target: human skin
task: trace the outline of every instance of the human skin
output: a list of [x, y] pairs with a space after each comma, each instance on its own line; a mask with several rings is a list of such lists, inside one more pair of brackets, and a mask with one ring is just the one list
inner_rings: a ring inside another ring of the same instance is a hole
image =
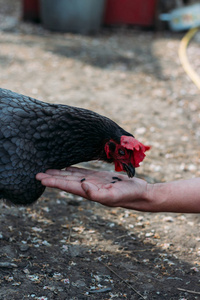
[[170, 212], [193, 213], [200, 213], [200, 178], [194, 178], [186, 180], [180, 180], [162, 183], [150, 184], [143, 180], [135, 177], [133, 178], [129, 178], [125, 175], [106, 171], [97, 171], [74, 167], [70, 167], [65, 170], [49, 170], [45, 173], [38, 173], [36, 177], [45, 186], [53, 188], [57, 188], [72, 194], [78, 195], [92, 201], [98, 202], [104, 205], [112, 207], [119, 207], [141, 211], [152, 212]]

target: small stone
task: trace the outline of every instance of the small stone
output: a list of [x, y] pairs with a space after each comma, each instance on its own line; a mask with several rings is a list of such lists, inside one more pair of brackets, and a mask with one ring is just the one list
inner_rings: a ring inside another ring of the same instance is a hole
[[29, 247], [29, 245], [25, 244], [21, 244], [19, 247], [20, 251], [24, 252], [28, 251]]
[[163, 221], [168, 222], [174, 222], [174, 218], [169, 216], [166, 217], [165, 218], [164, 216]]
[[0, 262], [0, 268], [15, 268], [18, 266], [16, 264], [8, 262]]

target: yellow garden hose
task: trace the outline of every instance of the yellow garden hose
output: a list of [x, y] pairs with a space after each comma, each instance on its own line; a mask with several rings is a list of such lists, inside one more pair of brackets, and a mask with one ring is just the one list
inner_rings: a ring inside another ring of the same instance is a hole
[[196, 28], [194, 28], [190, 29], [182, 39], [180, 44], [179, 51], [179, 57], [182, 65], [185, 71], [196, 86], [200, 89], [200, 77], [194, 70], [191, 66], [188, 60], [186, 50], [189, 43], [193, 37], [199, 29], [198, 27]]

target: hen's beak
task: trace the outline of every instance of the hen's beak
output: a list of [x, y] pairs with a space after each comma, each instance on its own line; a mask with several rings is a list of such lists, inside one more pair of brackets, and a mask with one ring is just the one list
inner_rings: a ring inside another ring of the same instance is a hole
[[124, 163], [122, 163], [123, 167], [123, 170], [127, 172], [128, 177], [132, 177], [130, 178], [134, 177], [135, 173], [135, 169], [131, 163], [128, 164], [128, 165]]

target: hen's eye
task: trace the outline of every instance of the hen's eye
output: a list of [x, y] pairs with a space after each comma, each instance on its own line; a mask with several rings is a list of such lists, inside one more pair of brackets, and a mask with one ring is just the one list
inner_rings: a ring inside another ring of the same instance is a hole
[[116, 146], [112, 141], [111, 143], [110, 141], [109, 146], [110, 151], [114, 152], [116, 148]]
[[125, 152], [121, 149], [119, 149], [118, 152], [119, 155], [124, 156], [125, 154]]

